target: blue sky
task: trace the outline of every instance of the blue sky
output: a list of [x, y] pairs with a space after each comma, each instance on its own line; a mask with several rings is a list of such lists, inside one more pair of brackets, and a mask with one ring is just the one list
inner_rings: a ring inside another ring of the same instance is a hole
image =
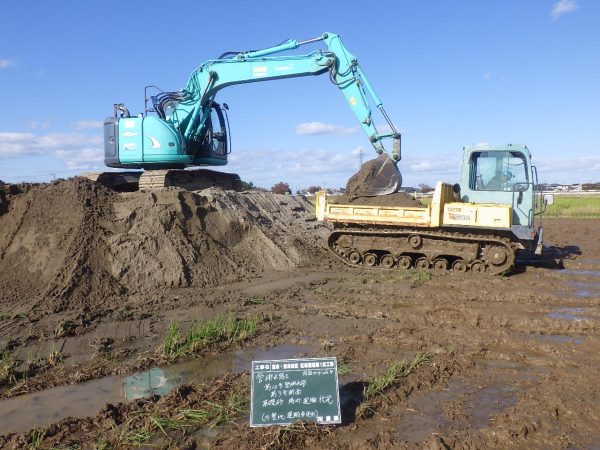
[[[483, 142], [494, 144], [524, 143], [532, 150], [541, 181], [570, 183], [600, 180], [600, 2], [589, 0], [444, 1], [440, 0], [359, 2], [354, 0], [319, 2], [232, 1], [213, 2], [189, 1], [40, 1], [2, 2], [0, 21], [0, 90], [3, 106], [0, 125], [0, 179], [6, 181], [43, 181], [93, 170], [103, 170], [101, 121], [112, 112], [113, 103], [124, 102], [134, 114], [143, 111], [143, 87], [152, 83], [168, 90], [182, 89], [194, 67], [225, 52], [265, 48], [289, 38], [303, 40], [321, 35], [324, 31], [337, 32], [360, 63], [403, 138], [403, 158], [399, 165], [406, 185], [458, 180], [463, 146]], [[281, 180], [289, 182], [294, 190], [312, 185], [339, 187], [358, 169], [360, 148], [368, 160], [374, 153], [337, 88], [324, 76], [234, 86], [221, 91], [217, 100], [229, 104], [233, 151], [227, 171], [239, 173], [244, 179], [266, 188]], [[320, 48], [319, 44], [302, 48], [305, 53]]]

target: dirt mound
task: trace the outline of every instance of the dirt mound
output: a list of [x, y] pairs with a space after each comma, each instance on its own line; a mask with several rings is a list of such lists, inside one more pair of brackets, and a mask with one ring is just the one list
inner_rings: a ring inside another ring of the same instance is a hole
[[[34, 187], [11, 197], [6, 214], [0, 216], [0, 229], [4, 230], [0, 237], [0, 304], [19, 308], [32, 302], [53, 301], [62, 298], [76, 298], [80, 303], [94, 290], [114, 292], [117, 288], [102, 267], [101, 223], [110, 219], [114, 194], [102, 187], [84, 179], [76, 178], [72, 180]], [[53, 309], [60, 309], [57, 303]]]
[[26, 183], [12, 184], [6, 183], [0, 180], [0, 215], [4, 214], [8, 209], [8, 205], [13, 198], [18, 195], [25, 193], [39, 184]]
[[0, 218], [0, 303], [4, 309], [38, 308], [57, 312], [70, 307], [85, 311], [101, 306], [106, 309], [118, 304], [120, 298], [128, 293], [153, 291], [167, 287], [210, 286], [225, 284], [259, 274], [266, 271], [287, 270], [306, 263], [323, 252], [323, 240], [328, 228], [314, 221], [310, 204], [303, 199], [260, 192], [234, 193], [213, 188], [204, 191], [190, 192], [173, 189], [152, 193], [117, 194], [86, 179], [76, 178], [34, 187], [17, 195], [10, 194], [10, 202], [1, 201], [7, 211]]

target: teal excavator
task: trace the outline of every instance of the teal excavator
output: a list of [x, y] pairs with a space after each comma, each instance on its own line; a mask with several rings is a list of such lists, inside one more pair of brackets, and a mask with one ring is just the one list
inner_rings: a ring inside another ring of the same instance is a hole
[[[395, 192], [401, 185], [401, 176], [396, 164], [400, 159], [400, 136], [383, 107], [380, 99], [365, 76], [356, 58], [346, 48], [337, 34], [325, 33], [319, 37], [303, 41], [287, 40], [276, 46], [260, 50], [229, 52], [222, 54], [218, 59], [208, 60], [193, 71], [185, 88], [177, 91], [163, 91], [155, 86], [145, 86], [145, 113], [132, 116], [124, 104], [114, 104], [114, 115], [104, 121], [104, 137], [105, 163], [108, 167], [124, 169], [143, 169], [143, 171], [109, 172], [87, 175], [108, 187], [134, 186], [143, 191], [173, 186], [194, 190], [216, 185], [226, 188], [240, 190], [241, 184], [239, 176], [205, 169], [185, 170], [196, 166], [221, 166], [227, 164], [230, 149], [228, 107], [225, 103], [217, 103], [216, 96], [221, 89], [233, 85], [315, 75], [328, 74], [330, 81], [339, 88], [368, 138], [378, 156], [366, 177], [359, 193], [363, 196], [383, 195]], [[323, 42], [327, 48], [303, 55], [279, 53], [317, 42]], [[378, 108], [389, 127], [389, 132], [378, 133], [372, 114], [371, 104]], [[387, 151], [383, 144], [387, 139], [392, 141], [392, 151]]]

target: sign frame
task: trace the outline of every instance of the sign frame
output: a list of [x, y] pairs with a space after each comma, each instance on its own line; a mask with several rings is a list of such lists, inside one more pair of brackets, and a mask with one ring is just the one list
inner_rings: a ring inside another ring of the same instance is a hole
[[[251, 390], [250, 427], [262, 427], [275, 425], [286, 426], [299, 421], [305, 421], [323, 425], [330, 425], [341, 424], [341, 408], [340, 404], [338, 370], [336, 357], [317, 357], [313, 358], [293, 358], [285, 359], [252, 361], [251, 372]], [[265, 394], [271, 391], [271, 414], [277, 414], [273, 421], [264, 421], [265, 413], [260, 411], [269, 410], [269, 406], [257, 405], [257, 401], [264, 401]], [[273, 412], [277, 409], [287, 411], [284, 415]], [[291, 402], [287, 405], [279, 404], [282, 400]], [[319, 415], [320, 410], [328, 413]], [[325, 406], [319, 408], [319, 403]], [[333, 399], [333, 403], [328, 402]]]

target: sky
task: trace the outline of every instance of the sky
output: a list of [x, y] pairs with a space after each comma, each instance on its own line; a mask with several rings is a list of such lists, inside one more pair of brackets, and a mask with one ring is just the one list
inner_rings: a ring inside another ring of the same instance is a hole
[[[144, 86], [152, 84], [171, 91], [184, 87], [192, 71], [203, 62], [227, 52], [267, 48], [288, 39], [306, 40], [328, 32], [338, 33], [359, 62], [402, 137], [402, 159], [398, 164], [405, 186], [459, 181], [463, 146], [474, 144], [526, 144], [532, 152], [540, 182], [579, 183], [600, 180], [600, 2], [593, 0], [518, 0], [486, 1], [406, 0], [302, 2], [260, 1], [162, 1], [0, 0], [0, 95], [3, 105], [0, 126], [0, 181], [46, 181], [73, 176], [83, 172], [104, 170], [102, 123], [112, 112], [112, 104], [124, 102], [133, 114], [144, 111]], [[342, 187], [361, 163], [376, 155], [339, 90], [324, 75], [233, 86], [220, 91], [216, 101], [228, 103], [232, 145], [229, 165], [218, 170], [239, 173], [243, 180], [268, 188], [282, 180], [295, 190], [311, 186]], [[325, 47], [319, 43], [300, 48], [302, 55]]]

